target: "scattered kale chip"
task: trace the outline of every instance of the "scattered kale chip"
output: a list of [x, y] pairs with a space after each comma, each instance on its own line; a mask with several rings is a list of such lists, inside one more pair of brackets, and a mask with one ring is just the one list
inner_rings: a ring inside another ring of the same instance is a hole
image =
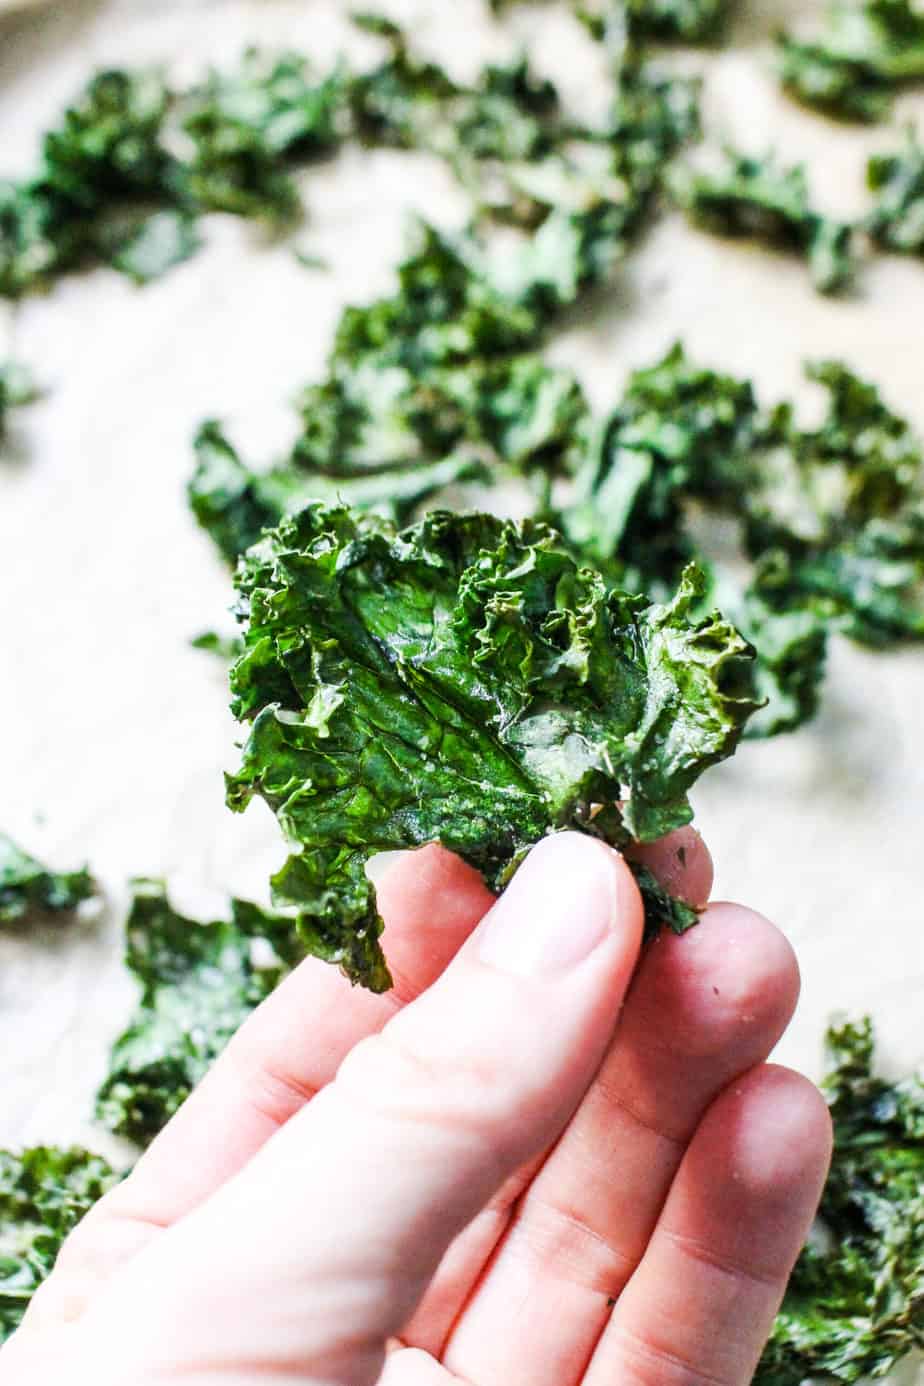
[[291, 922], [238, 899], [231, 902], [231, 919], [200, 924], [173, 911], [161, 882], [140, 879], [134, 883], [134, 899], [127, 923], [126, 963], [142, 987], [136, 1017], [114, 1044], [108, 1074], [97, 1096], [97, 1116], [110, 1130], [141, 1145], [147, 1144], [174, 1114], [244, 1020], [304, 954]]
[[299, 211], [299, 194], [290, 172], [291, 166], [333, 153], [346, 133], [347, 77], [341, 67], [322, 77], [315, 75], [304, 57], [291, 52], [272, 57], [255, 49], [247, 50], [238, 71], [231, 74], [212, 72], [203, 86], [184, 97], [182, 125], [194, 146], [194, 153], [185, 170], [188, 192], [197, 207], [282, 222], [293, 219]]
[[[637, 42], [651, 41], [696, 44], [709, 42], [721, 36], [731, 8], [730, 0], [570, 0], [577, 16], [595, 38], [624, 43], [627, 39]], [[489, 0], [490, 7], [496, 14], [508, 7], [513, 0]]]
[[[518, 525], [486, 515], [435, 512], [400, 534], [383, 522], [314, 504], [284, 522], [249, 553], [237, 576], [245, 618], [245, 652], [232, 671], [233, 711], [251, 727], [239, 770], [227, 782], [229, 806], [241, 811], [256, 793], [271, 806], [294, 853], [273, 881], [275, 904], [294, 909], [307, 947], [375, 990], [391, 984], [379, 942], [381, 924], [364, 864], [376, 852], [440, 841], [477, 867], [498, 889], [526, 849], [549, 831], [573, 826], [613, 842], [652, 839], [690, 819], [687, 792], [704, 768], [732, 753], [750, 711], [750, 648], [716, 613], [694, 622], [687, 615], [699, 596], [698, 576], [691, 570], [670, 602], [659, 606], [608, 588], [599, 574], [578, 567], [550, 529], [534, 523]], [[695, 921], [695, 912], [677, 906], [668, 922], [679, 928]], [[655, 928], [667, 911], [649, 896], [649, 924]]]
[[924, 148], [915, 134], [909, 130], [904, 148], [895, 154], [872, 156], [867, 165], [867, 184], [877, 195], [876, 205], [865, 224], [871, 236], [885, 250], [918, 255], [924, 254]]
[[798, 1261], [770, 1341], [754, 1378], [758, 1386], [798, 1386], [805, 1380], [849, 1382], [885, 1376], [911, 1350], [924, 1347], [924, 1084], [917, 1076], [891, 1083], [874, 1072], [872, 1025], [868, 1020], [834, 1026], [827, 1036], [833, 1067], [823, 1083], [834, 1124], [834, 1155], [819, 1214], [825, 1241], [810, 1243]]
[[5, 834], [0, 833], [0, 926], [16, 925], [33, 913], [59, 913], [73, 911], [78, 905], [96, 894], [95, 883], [86, 868], [70, 872], [59, 873], [51, 870], [25, 852]]
[[15, 410], [38, 399], [39, 392], [31, 373], [26, 367], [14, 361], [7, 361], [0, 365], [0, 442], [3, 441], [9, 416]]
[[111, 263], [121, 252], [131, 257], [131, 247], [143, 234], [148, 215], [175, 199], [176, 164], [162, 141], [171, 95], [159, 74], [148, 71], [130, 72], [116, 69], [98, 73], [64, 115], [60, 126], [45, 134], [39, 173], [26, 182], [0, 184], [0, 295], [16, 297], [68, 270], [101, 260]]
[[0, 1150], [0, 1344], [17, 1328], [35, 1291], [50, 1273], [62, 1243], [91, 1206], [118, 1182], [119, 1177], [101, 1156], [82, 1150], [39, 1146], [16, 1152]]
[[697, 224], [724, 235], [753, 237], [792, 250], [806, 258], [814, 285], [820, 292], [831, 293], [844, 289], [854, 277], [853, 230], [849, 225], [824, 215], [812, 207], [805, 171], [801, 165], [781, 169], [770, 156], [759, 158], [727, 149], [724, 165], [712, 170], [687, 167], [677, 171], [672, 186], [677, 201]]
[[800, 101], [839, 118], [862, 121], [876, 121], [888, 113], [895, 90], [906, 84], [924, 79], [924, 14], [914, 0], [833, 0], [820, 33], [807, 41], [784, 31], [778, 39], [781, 79], [786, 89]]

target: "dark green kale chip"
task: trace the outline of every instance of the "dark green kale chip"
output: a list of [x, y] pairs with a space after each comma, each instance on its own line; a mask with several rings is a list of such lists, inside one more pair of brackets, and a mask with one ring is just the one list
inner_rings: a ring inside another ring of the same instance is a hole
[[39, 173], [27, 182], [0, 184], [0, 295], [15, 297], [66, 271], [98, 260], [110, 261], [142, 235], [142, 227], [150, 211], [175, 200], [176, 164], [161, 139], [172, 95], [159, 75], [155, 72], [112, 70], [98, 73], [64, 115], [60, 127], [45, 134]]
[[103, 1157], [84, 1150], [39, 1146], [16, 1152], [0, 1149], [0, 1344], [17, 1328], [34, 1293], [50, 1273], [62, 1243], [91, 1206], [118, 1182], [119, 1177]]
[[871, 237], [885, 250], [918, 255], [924, 254], [924, 148], [913, 130], [908, 130], [904, 149], [892, 155], [874, 155], [867, 164], [867, 184], [878, 195], [875, 207], [864, 223]]
[[572, 0], [579, 17], [596, 38], [630, 39], [638, 42], [653, 41], [697, 44], [712, 41], [720, 36], [726, 24], [731, 7], [730, 0]]
[[823, 1084], [834, 1124], [834, 1158], [819, 1210], [822, 1237], [809, 1243], [797, 1263], [781, 1311], [755, 1377], [756, 1386], [798, 1386], [806, 1380], [848, 1382], [885, 1376], [910, 1351], [924, 1347], [924, 1082], [917, 1076], [891, 1083], [874, 1072], [872, 1022], [836, 1024], [826, 1036], [833, 1065]]
[[245, 1019], [304, 955], [291, 921], [242, 900], [231, 901], [231, 918], [202, 924], [178, 914], [171, 906], [161, 881], [137, 880], [127, 926], [126, 963], [142, 987], [136, 1017], [112, 1047], [109, 1072], [97, 1096], [97, 1116], [110, 1130], [141, 1145], [146, 1145], [171, 1118]]
[[675, 198], [697, 224], [723, 235], [752, 237], [792, 250], [807, 259], [815, 288], [830, 294], [848, 287], [855, 274], [852, 226], [820, 213], [811, 204], [804, 166], [778, 167], [771, 155], [761, 158], [726, 149], [724, 164], [713, 169], [688, 167], [678, 170], [672, 181]]
[[78, 905], [96, 894], [95, 883], [86, 868], [70, 872], [54, 872], [24, 851], [6, 834], [0, 833], [0, 926], [17, 924], [33, 913], [59, 913], [73, 911]]
[[15, 410], [35, 401], [40, 393], [31, 372], [28, 368], [15, 361], [6, 361], [0, 365], [0, 442], [2, 442], [6, 431], [9, 415]]
[[[391, 984], [379, 943], [381, 925], [365, 864], [376, 852], [440, 841], [482, 871], [492, 888], [502, 886], [526, 848], [550, 831], [571, 826], [616, 843], [654, 838], [690, 820], [687, 792], [703, 770], [732, 752], [754, 703], [750, 694], [751, 648], [714, 613], [693, 623], [687, 615], [701, 591], [692, 569], [671, 601], [661, 607], [608, 588], [599, 574], [578, 567], [551, 530], [536, 524], [517, 525], [485, 515], [435, 512], [404, 532], [347, 511], [313, 504], [263, 538], [237, 570], [245, 625], [245, 652], [232, 671], [233, 711], [251, 727], [239, 771], [227, 779], [228, 803], [239, 811], [257, 794], [274, 810], [294, 853], [273, 881], [275, 903], [297, 911], [300, 932], [311, 952], [340, 964], [352, 979], [378, 990]], [[649, 923], [654, 928], [666, 912], [649, 898]], [[690, 924], [693, 911], [667, 922]]]
[[197, 207], [282, 222], [296, 217], [300, 206], [297, 188], [289, 172], [293, 165], [334, 153], [346, 132], [347, 76], [341, 67], [319, 78], [303, 56], [289, 52], [274, 57], [250, 48], [244, 55], [239, 70], [231, 74], [212, 72], [203, 86], [184, 97], [182, 124], [195, 149], [184, 173], [189, 197]]
[[924, 15], [913, 0], [833, 0], [820, 33], [806, 40], [786, 32], [778, 37], [781, 78], [786, 89], [801, 102], [839, 118], [862, 121], [875, 121], [887, 114], [895, 91], [906, 84], [924, 79]]

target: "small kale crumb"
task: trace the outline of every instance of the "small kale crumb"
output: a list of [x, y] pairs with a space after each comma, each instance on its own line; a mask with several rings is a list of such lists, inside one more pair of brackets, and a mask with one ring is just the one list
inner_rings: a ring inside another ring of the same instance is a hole
[[35, 1292], [51, 1271], [61, 1244], [87, 1211], [120, 1179], [105, 1159], [85, 1150], [38, 1146], [18, 1151], [0, 1150], [0, 1344], [18, 1327]]
[[70, 872], [54, 872], [24, 851], [6, 834], [0, 833], [0, 926], [17, 925], [34, 915], [69, 913], [96, 894], [95, 883], [86, 868]]
[[137, 1014], [113, 1046], [109, 1072], [97, 1096], [97, 1116], [111, 1131], [145, 1146], [170, 1119], [246, 1017], [272, 990], [303, 954], [291, 921], [242, 900], [231, 901], [231, 919], [200, 923], [173, 910], [162, 882], [136, 879], [133, 900], [127, 923], [126, 964], [142, 987]]
[[755, 1378], [756, 1386], [798, 1386], [807, 1379], [849, 1382], [885, 1375], [911, 1351], [924, 1347], [924, 1083], [917, 1075], [893, 1083], [875, 1074], [872, 1024], [869, 1019], [832, 1026], [826, 1037], [832, 1065], [822, 1085], [834, 1123], [834, 1154], [819, 1213], [824, 1242], [810, 1242], [797, 1262], [784, 1302]]
[[205, 652], [211, 653], [225, 660], [231, 660], [237, 658], [243, 651], [243, 645], [239, 636], [225, 635], [213, 630], [206, 630], [192, 638], [190, 642], [192, 648]]
[[0, 363], [0, 443], [4, 438], [10, 414], [15, 410], [38, 400], [40, 392], [29, 369], [13, 360]]
[[855, 274], [852, 226], [821, 214], [812, 207], [804, 166], [779, 167], [771, 156], [760, 158], [727, 149], [724, 165], [712, 170], [699, 170], [689, 166], [676, 170], [671, 186], [678, 202], [696, 223], [723, 235], [752, 237], [793, 250], [807, 259], [815, 287], [822, 293], [835, 293], [849, 286]]

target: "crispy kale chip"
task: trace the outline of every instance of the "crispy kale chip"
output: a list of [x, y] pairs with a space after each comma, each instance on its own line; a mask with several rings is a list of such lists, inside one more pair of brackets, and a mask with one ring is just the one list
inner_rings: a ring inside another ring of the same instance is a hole
[[24, 366], [12, 360], [0, 363], [0, 442], [3, 441], [9, 416], [15, 410], [36, 400], [40, 394], [31, 372]]
[[15, 297], [68, 270], [99, 260], [111, 263], [124, 253], [130, 264], [150, 212], [175, 199], [176, 164], [164, 146], [162, 137], [171, 95], [158, 73], [111, 70], [98, 73], [65, 113], [60, 126], [45, 135], [39, 172], [27, 182], [0, 184], [0, 295]]
[[874, 1072], [872, 1026], [868, 1020], [834, 1026], [826, 1036], [833, 1065], [823, 1084], [834, 1123], [834, 1158], [819, 1210], [824, 1240], [810, 1243], [798, 1261], [784, 1303], [754, 1381], [760, 1386], [798, 1386], [806, 1380], [849, 1382], [886, 1375], [908, 1352], [924, 1346], [924, 1084], [918, 1076], [891, 1083]]
[[918, 255], [924, 254], [924, 148], [913, 130], [908, 130], [904, 148], [895, 154], [872, 156], [867, 165], [867, 185], [878, 195], [875, 207], [865, 223], [870, 235], [885, 250]]
[[906, 84], [924, 79], [924, 14], [914, 0], [833, 0], [820, 33], [806, 40], [784, 31], [778, 38], [781, 78], [786, 89], [800, 101], [839, 118], [862, 121], [876, 121], [888, 113], [895, 90]]
[[78, 905], [96, 894], [95, 883], [86, 868], [64, 873], [54, 872], [25, 852], [6, 834], [0, 833], [0, 926], [18, 924], [33, 912], [49, 914], [73, 911]]
[[753, 237], [794, 251], [807, 259], [815, 288], [824, 293], [834, 293], [848, 286], [855, 272], [852, 227], [822, 214], [812, 207], [804, 166], [780, 168], [771, 156], [760, 158], [726, 149], [725, 164], [714, 169], [700, 169], [690, 166], [677, 170], [671, 184], [677, 201], [697, 224], [724, 235]]
[[[687, 792], [704, 768], [731, 753], [750, 712], [750, 649], [715, 613], [694, 623], [687, 616], [700, 591], [692, 569], [671, 601], [661, 607], [607, 588], [600, 575], [577, 567], [551, 530], [537, 524], [516, 525], [485, 515], [435, 512], [405, 532], [342, 510], [312, 504], [266, 537], [248, 555], [237, 575], [246, 621], [245, 652], [232, 671], [233, 711], [252, 725], [238, 772], [227, 779], [228, 804], [241, 811], [256, 793], [274, 810], [294, 853], [273, 880], [275, 903], [295, 910], [308, 950], [340, 964], [352, 979], [382, 990], [390, 981], [379, 943], [381, 925], [365, 864], [376, 852], [440, 841], [481, 870], [494, 889], [503, 885], [525, 849], [548, 832], [571, 826], [615, 842], [652, 839], [691, 818]], [[671, 921], [676, 928], [694, 921], [682, 908]], [[652, 927], [664, 916], [649, 899]]]
[[[695, 44], [708, 42], [720, 36], [728, 18], [731, 0], [570, 0], [577, 16], [595, 38], [609, 40], [621, 45], [628, 39], [639, 43], [649, 41]], [[513, 0], [489, 0], [492, 11], [499, 13], [510, 6]]]
[[91, 1206], [117, 1182], [119, 1177], [101, 1156], [82, 1150], [39, 1146], [16, 1152], [0, 1150], [0, 1344], [17, 1328], [35, 1291], [50, 1272], [63, 1241]]
[[314, 73], [304, 57], [291, 51], [274, 57], [250, 48], [235, 73], [212, 72], [204, 84], [184, 98], [182, 126], [194, 145], [194, 154], [185, 171], [189, 195], [198, 207], [282, 222], [292, 219], [299, 211], [299, 195], [289, 169], [297, 162], [302, 163], [334, 152], [346, 133], [347, 75], [341, 67], [321, 78]]
[[[791, 404], [761, 410], [748, 382], [698, 366], [676, 345], [661, 361], [632, 375], [621, 403], [591, 430], [576, 473], [574, 494], [557, 519], [572, 549], [616, 584], [661, 594], [691, 558], [713, 569], [716, 585], [710, 595], [757, 649], [757, 685], [768, 703], [748, 725], [748, 735], [767, 735], [796, 726], [814, 713], [823, 674], [828, 630], [836, 629], [874, 647], [924, 637], [924, 466], [920, 444], [907, 423], [884, 404], [875, 388], [834, 361], [815, 364], [806, 373], [828, 393], [828, 408], [817, 427], [804, 428]], [[710, 548], [714, 527], [693, 526], [696, 512], [730, 523], [734, 562], [729, 562], [727, 534]]]
[[231, 901], [231, 919], [202, 923], [181, 916], [171, 907], [162, 882], [138, 879], [127, 924], [126, 962], [142, 988], [137, 1014], [113, 1046], [109, 1072], [97, 1096], [97, 1116], [109, 1129], [144, 1146], [170, 1119], [246, 1017], [266, 997], [304, 953], [290, 921], [242, 900]]

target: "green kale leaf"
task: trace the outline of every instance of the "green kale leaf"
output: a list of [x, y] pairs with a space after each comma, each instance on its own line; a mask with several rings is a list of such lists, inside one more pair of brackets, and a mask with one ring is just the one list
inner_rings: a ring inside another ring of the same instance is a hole
[[678, 203], [697, 224], [724, 235], [754, 237], [791, 250], [807, 258], [814, 286], [822, 293], [834, 293], [848, 286], [854, 276], [853, 231], [849, 225], [824, 215], [812, 207], [804, 166], [780, 168], [771, 157], [759, 158], [726, 149], [725, 165], [712, 170], [686, 167], [677, 171], [671, 184]]
[[162, 140], [171, 94], [158, 73], [111, 70], [98, 73], [64, 115], [61, 125], [45, 134], [39, 173], [27, 182], [0, 184], [0, 295], [15, 297], [66, 271], [97, 260], [109, 261], [143, 234], [141, 227], [151, 208], [173, 201], [177, 166]]
[[182, 125], [195, 150], [184, 172], [188, 195], [197, 207], [283, 222], [296, 217], [300, 206], [297, 188], [289, 171], [295, 162], [302, 163], [333, 153], [346, 133], [347, 77], [342, 68], [317, 78], [304, 57], [290, 52], [273, 57], [251, 48], [245, 54], [238, 71], [230, 74], [212, 72], [205, 83], [184, 98]]
[[18, 847], [9, 836], [0, 832], [0, 925], [16, 925], [33, 913], [59, 913], [73, 911], [78, 905], [96, 894], [95, 883], [86, 868], [64, 873], [54, 872]]
[[40, 393], [31, 373], [26, 367], [14, 361], [7, 361], [0, 365], [0, 443], [4, 438], [9, 416], [11, 412], [36, 400]]
[[781, 76], [784, 87], [800, 101], [839, 118], [874, 122], [888, 113], [894, 92], [901, 86], [924, 79], [924, 16], [913, 0], [833, 0], [819, 35], [806, 40], [785, 32], [778, 39]]
[[720, 36], [728, 18], [731, 0], [573, 0], [578, 15], [595, 37], [604, 38], [630, 39], [635, 41], [676, 42], [688, 44], [706, 43]]
[[919, 255], [924, 254], [924, 148], [913, 131], [909, 129], [904, 149], [892, 155], [875, 155], [869, 161], [867, 167], [867, 185], [878, 194], [876, 206], [864, 223], [871, 236], [885, 250]]
[[0, 1344], [17, 1328], [35, 1291], [50, 1273], [62, 1243], [90, 1207], [118, 1182], [119, 1177], [102, 1157], [85, 1150], [39, 1146], [16, 1152], [0, 1150]]
[[[375, 852], [440, 841], [482, 871], [492, 888], [501, 887], [525, 850], [549, 831], [571, 826], [615, 842], [650, 840], [691, 818], [687, 792], [704, 768], [730, 754], [751, 711], [750, 648], [716, 613], [693, 623], [687, 617], [701, 590], [691, 569], [673, 600], [661, 607], [608, 588], [599, 574], [578, 567], [550, 529], [534, 524], [517, 525], [485, 515], [435, 512], [400, 534], [384, 523], [315, 504], [280, 525], [249, 553], [237, 576], [245, 622], [245, 652], [231, 672], [235, 716], [252, 724], [239, 771], [228, 778], [228, 803], [241, 811], [255, 794], [267, 800], [295, 851], [273, 881], [275, 904], [295, 910], [309, 951], [340, 964], [351, 978], [379, 991], [391, 984], [379, 942], [381, 923], [364, 865]], [[664, 916], [654, 905], [648, 919], [654, 928]]]
[[756, 1386], [798, 1386], [806, 1380], [849, 1382], [884, 1376], [913, 1349], [924, 1347], [924, 1084], [918, 1076], [891, 1083], [874, 1072], [872, 1022], [834, 1025], [826, 1036], [833, 1065], [823, 1084], [834, 1124], [834, 1155], [819, 1214], [824, 1240], [810, 1242], [799, 1259], [769, 1343], [755, 1377]]
[[126, 963], [142, 987], [137, 1014], [113, 1046], [109, 1072], [97, 1096], [97, 1116], [111, 1131], [145, 1146], [170, 1119], [251, 1011], [266, 997], [304, 954], [290, 921], [242, 900], [231, 901], [231, 918], [202, 924], [178, 914], [171, 906], [161, 881], [137, 880], [127, 926]]

